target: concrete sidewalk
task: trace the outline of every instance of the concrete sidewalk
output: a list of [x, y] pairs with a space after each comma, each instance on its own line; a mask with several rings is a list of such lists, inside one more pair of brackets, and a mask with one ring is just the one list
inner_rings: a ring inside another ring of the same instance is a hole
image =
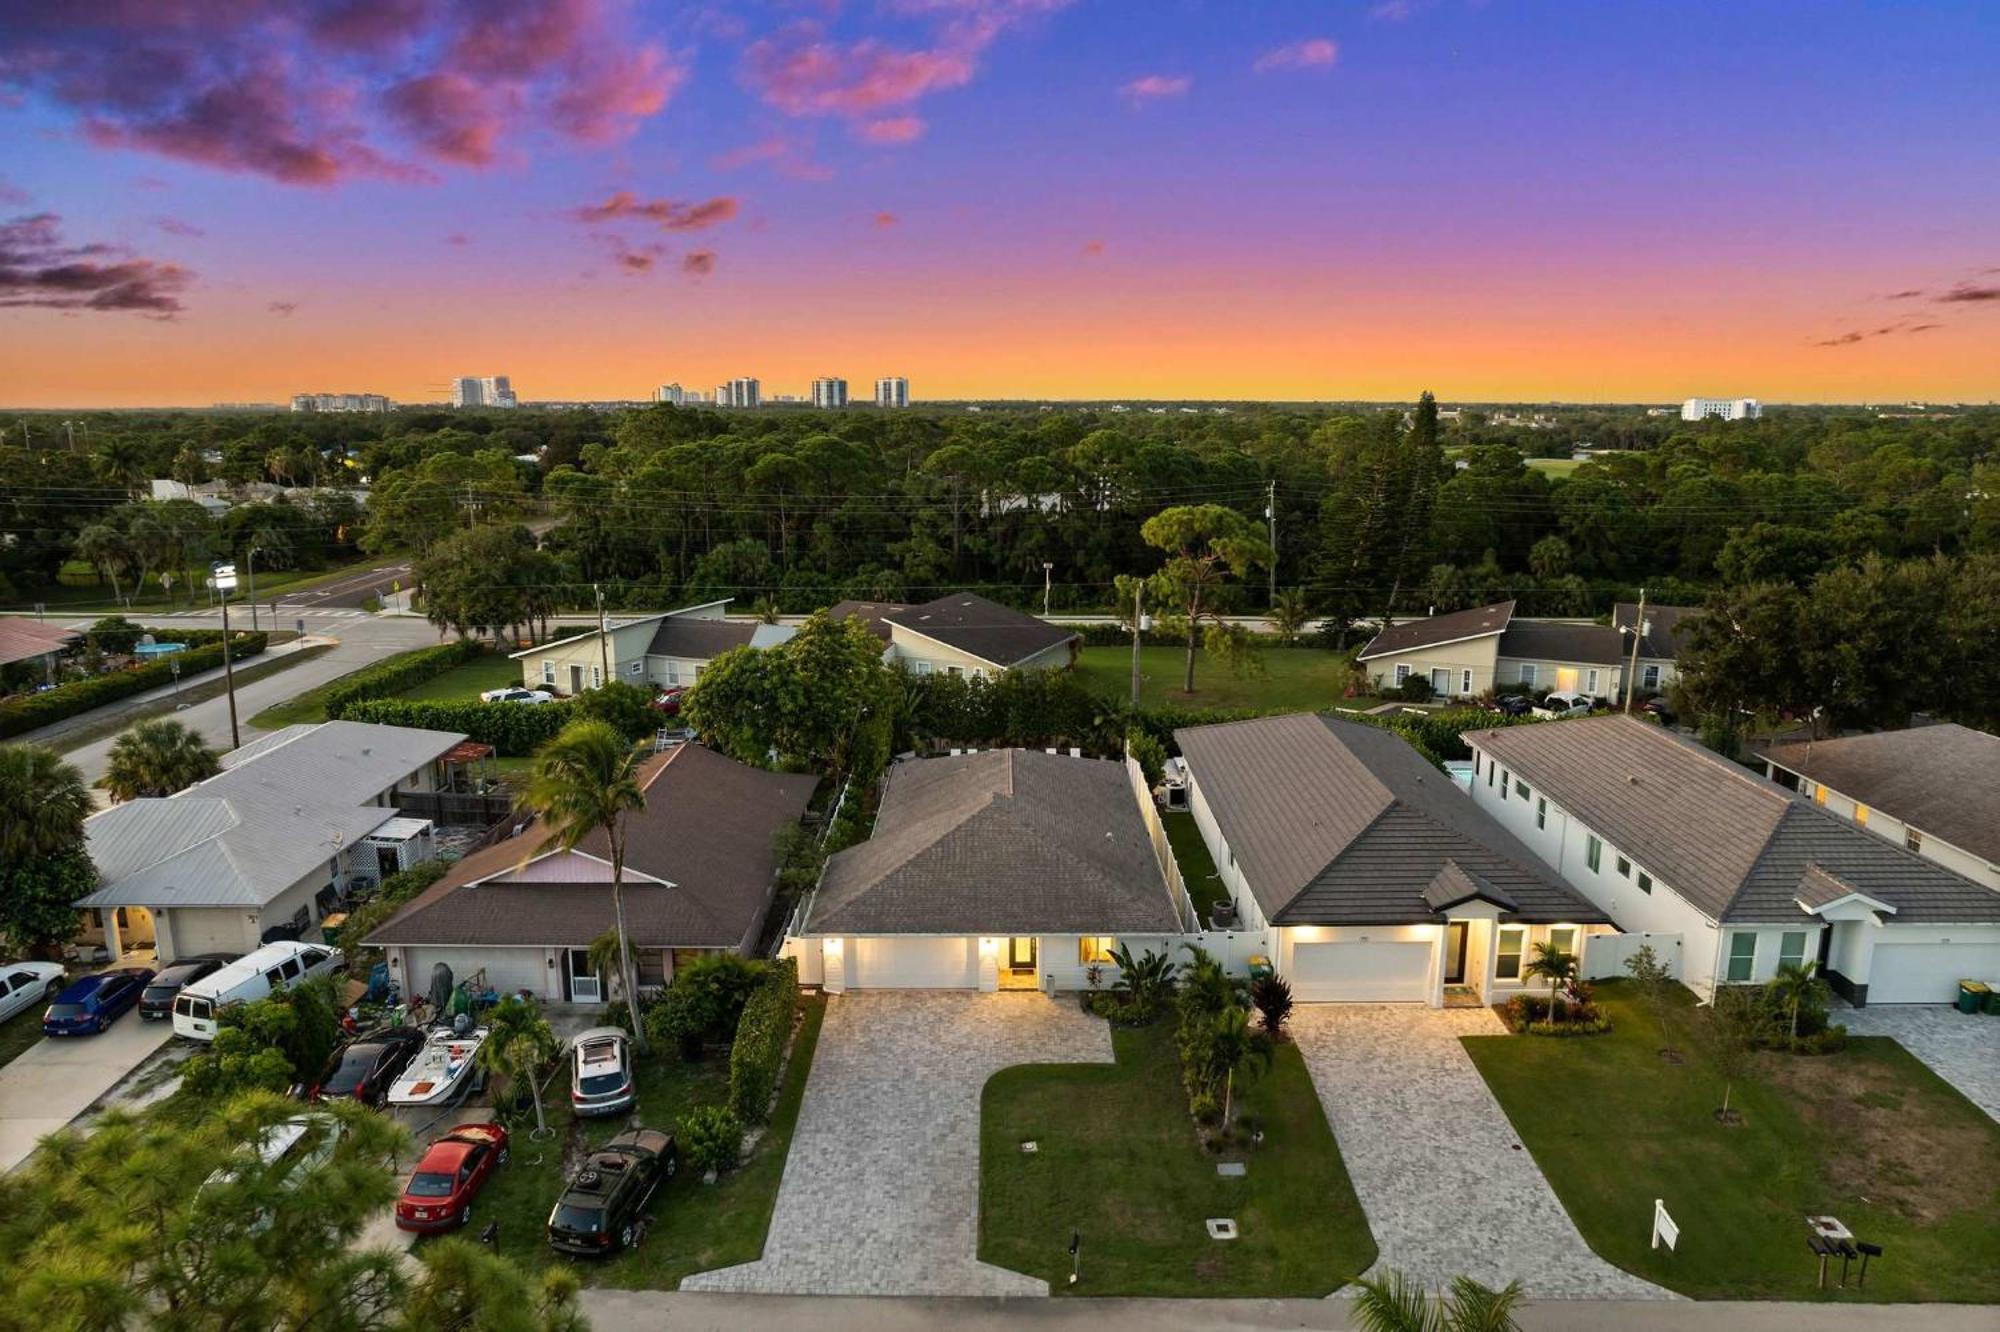
[[[64, 737], [83, 729], [95, 727], [164, 700], [168, 700], [208, 682], [221, 681], [225, 674], [223, 666], [185, 676], [178, 681], [122, 698], [14, 738], [13, 743], [40, 745], [62, 750]], [[307, 636], [271, 647], [261, 654], [234, 660], [233, 669], [240, 672], [258, 663], [279, 659], [310, 647], [335, 642], [329, 637]]]

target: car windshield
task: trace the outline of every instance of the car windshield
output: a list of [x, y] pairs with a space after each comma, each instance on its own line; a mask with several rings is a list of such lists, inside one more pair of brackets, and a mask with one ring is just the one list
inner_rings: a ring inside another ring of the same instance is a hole
[[46, 1017], [57, 1019], [85, 1016], [88, 1010], [85, 1005], [78, 1003], [59, 1003], [51, 1006], [47, 1011]]
[[378, 1050], [371, 1046], [357, 1046], [349, 1049], [321, 1085], [323, 1091], [335, 1094], [345, 1094], [354, 1090], [360, 1083], [377, 1058]]
[[409, 1196], [429, 1198], [447, 1197], [451, 1194], [454, 1182], [454, 1176], [448, 1173], [420, 1172], [412, 1176], [406, 1191]]
[[595, 1233], [600, 1229], [602, 1214], [599, 1209], [566, 1205], [558, 1205], [551, 1219], [552, 1226], [560, 1230], [583, 1233]]
[[601, 1095], [621, 1090], [627, 1084], [623, 1074], [614, 1072], [584, 1076], [579, 1080], [578, 1089], [584, 1095]]
[[170, 999], [178, 992], [179, 986], [175, 984], [156, 984], [147, 987], [142, 994], [142, 999], [149, 1001], [164, 1001]]

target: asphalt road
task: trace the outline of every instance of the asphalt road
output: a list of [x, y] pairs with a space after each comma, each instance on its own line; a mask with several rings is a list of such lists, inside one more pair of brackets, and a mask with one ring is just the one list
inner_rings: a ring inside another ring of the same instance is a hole
[[304, 591], [280, 593], [278, 597], [281, 618], [286, 614], [319, 607], [338, 608], [359, 607], [364, 601], [385, 591], [395, 582], [407, 587], [411, 580], [411, 564], [405, 563], [385, 565]]

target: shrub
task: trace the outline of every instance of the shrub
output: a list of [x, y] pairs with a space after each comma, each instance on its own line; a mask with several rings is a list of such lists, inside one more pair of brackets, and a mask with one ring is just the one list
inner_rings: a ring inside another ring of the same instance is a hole
[[345, 720], [458, 732], [495, 747], [502, 756], [526, 757], [554, 738], [566, 724], [580, 716], [575, 699], [543, 704], [430, 701], [401, 699], [368, 699], [349, 704], [342, 715]]
[[730, 1108], [743, 1122], [757, 1124], [765, 1121], [777, 1082], [798, 999], [797, 969], [795, 960], [786, 958], [771, 966], [748, 996], [738, 1020], [730, 1056]]
[[[152, 662], [80, 680], [39, 693], [17, 696], [0, 701], [0, 738], [18, 735], [120, 699], [171, 683], [175, 677], [173, 660], [159, 659]], [[222, 650], [219, 631], [172, 631], [175, 641], [196, 642], [205, 632], [208, 640], [174, 657], [184, 678], [222, 665]], [[232, 632], [232, 660], [241, 661], [262, 653], [268, 640], [264, 633]]]
[[1266, 1032], [1275, 1038], [1279, 1035], [1293, 1008], [1293, 998], [1291, 988], [1285, 980], [1274, 973], [1254, 979], [1250, 988], [1250, 998], [1259, 1015]]
[[1597, 1034], [1611, 1030], [1611, 1024], [1595, 1003], [1591, 1002], [1587, 986], [1580, 997], [1567, 1000], [1560, 1020], [1552, 1019], [1550, 998], [1546, 995], [1529, 992], [1517, 993], [1506, 1002], [1506, 1018], [1509, 1026], [1516, 1031], [1540, 1035]]
[[1135, 728], [1127, 732], [1127, 751], [1130, 757], [1138, 762], [1149, 787], [1156, 785], [1162, 780], [1168, 755], [1163, 744], [1143, 729]]
[[398, 872], [383, 881], [375, 894], [351, 909], [338, 935], [337, 945], [346, 956], [351, 967], [356, 966], [366, 951], [362, 941], [404, 905], [442, 877], [450, 865], [445, 860], [432, 859]]
[[587, 691], [575, 697], [573, 703], [580, 717], [606, 722], [629, 739], [637, 741], [659, 729], [662, 717], [651, 709], [652, 691], [621, 681], [612, 681], [599, 688]]
[[1429, 701], [1433, 695], [1433, 689], [1427, 677], [1413, 673], [1392, 690], [1393, 696], [1403, 701], [1420, 703]]
[[119, 654], [130, 653], [146, 631], [143, 627], [122, 616], [111, 616], [96, 621], [86, 632], [86, 643], [101, 652]]
[[1096, 992], [1083, 995], [1082, 1004], [1085, 1011], [1103, 1019], [1115, 1026], [1132, 1028], [1149, 1025], [1159, 1018], [1160, 1006], [1149, 1000], [1142, 1000], [1115, 992]]
[[644, 1019], [648, 1036], [663, 1047], [677, 1049], [683, 1058], [698, 1059], [705, 1045], [727, 1041], [733, 1036], [746, 1003], [771, 964], [747, 960], [733, 953], [714, 953], [679, 966], [666, 992], [646, 1013]]
[[340, 1038], [335, 982], [328, 977], [309, 979], [258, 1001], [226, 1006], [219, 1016], [217, 1034], [206, 1050], [186, 1060], [184, 1085], [199, 1096], [226, 1095], [257, 1089], [283, 1091], [292, 1084], [312, 1080], [321, 1070]]
[[736, 1166], [740, 1158], [744, 1133], [743, 1124], [729, 1107], [717, 1105], [694, 1106], [682, 1117], [679, 1127], [680, 1143], [694, 1168], [705, 1173], [712, 1170], [718, 1173]]
[[453, 642], [400, 654], [352, 673], [326, 686], [322, 696], [327, 717], [332, 720], [342, 719], [351, 705], [367, 700], [392, 696], [439, 676], [481, 655], [483, 648], [470, 640]]

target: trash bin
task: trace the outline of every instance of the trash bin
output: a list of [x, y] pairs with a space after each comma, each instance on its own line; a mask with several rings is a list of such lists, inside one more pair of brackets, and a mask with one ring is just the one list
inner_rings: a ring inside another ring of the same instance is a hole
[[1993, 996], [1988, 986], [1979, 980], [1963, 979], [1959, 983], [1957, 1007], [1962, 1013], [1973, 1014], [1978, 1013], [1989, 1003]]
[[1247, 966], [1249, 975], [1253, 980], [1268, 977], [1274, 974], [1274, 969], [1268, 957], [1261, 955], [1252, 955], [1247, 958]]
[[321, 921], [321, 932], [323, 941], [329, 945], [338, 945], [340, 932], [348, 917], [346, 912], [338, 912], [323, 917]]
[[1984, 1010], [1987, 1015], [2000, 1015], [2000, 988], [1989, 988], [1984, 997]]

